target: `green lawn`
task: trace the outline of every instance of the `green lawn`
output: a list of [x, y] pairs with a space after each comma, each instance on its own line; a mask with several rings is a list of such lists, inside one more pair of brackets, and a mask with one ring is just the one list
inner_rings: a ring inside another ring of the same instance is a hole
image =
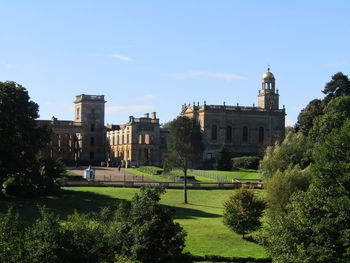
[[262, 177], [260, 173], [258, 171], [254, 170], [246, 170], [232, 171], [228, 171], [208, 170], [194, 170], [197, 172], [204, 175], [205, 174], [213, 174], [225, 177], [229, 180], [231, 180], [235, 178], [238, 179], [247, 179], [245, 180], [254, 179], [262, 179]]
[[[196, 255], [214, 255], [244, 257], [265, 257], [266, 253], [262, 247], [256, 244], [242, 240], [239, 236], [229, 231], [227, 227], [223, 225], [222, 221], [223, 201], [234, 191], [228, 190], [189, 190], [188, 195], [190, 204], [186, 205], [182, 203], [183, 194], [182, 190], [168, 189], [161, 201], [162, 204], [174, 207], [176, 210], [176, 215], [175, 219], [184, 227], [188, 234], [186, 241], [186, 251]], [[20, 215], [28, 221], [34, 220], [38, 216], [37, 204], [44, 205], [58, 213], [63, 220], [76, 209], [80, 212], [96, 211], [104, 206], [115, 205], [119, 200], [123, 199], [130, 200], [135, 193], [140, 190], [132, 188], [80, 187], [71, 187], [65, 188], [61, 196], [57, 197], [46, 197], [27, 199], [10, 199], [0, 200], [0, 213], [4, 213], [8, 206], [12, 205], [16, 208], [20, 208]]]
[[164, 182], [172, 182], [172, 180], [170, 180], [162, 176], [155, 175], [139, 171], [137, 168], [129, 168], [125, 170], [127, 171], [127, 172], [146, 177], [157, 181]]

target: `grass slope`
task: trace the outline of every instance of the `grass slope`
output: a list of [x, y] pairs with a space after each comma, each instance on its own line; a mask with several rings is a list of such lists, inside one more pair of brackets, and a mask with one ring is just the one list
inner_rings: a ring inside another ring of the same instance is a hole
[[[262, 247], [254, 243], [243, 240], [237, 235], [233, 233], [222, 223], [223, 202], [233, 192], [229, 190], [189, 190], [188, 195], [190, 204], [187, 205], [183, 204], [183, 194], [182, 190], [168, 189], [166, 193], [162, 198], [161, 203], [175, 208], [176, 212], [175, 219], [184, 227], [188, 234], [186, 241], [186, 248], [185, 250], [195, 255], [214, 255], [244, 257], [265, 257], [266, 253]], [[105, 206], [114, 205], [121, 199], [130, 200], [139, 189], [129, 188], [79, 187], [65, 188], [61, 196], [55, 197], [46, 197], [27, 199], [10, 199], [0, 200], [0, 213], [5, 213], [9, 205], [19, 209], [20, 215], [28, 221], [33, 221], [38, 215], [37, 204], [44, 205], [59, 214], [62, 221], [75, 210], [82, 212], [96, 211]]]
[[252, 179], [262, 179], [262, 177], [260, 173], [258, 171], [254, 170], [247, 170], [231, 171], [227, 171], [209, 170], [195, 170], [198, 172], [204, 174], [213, 174], [226, 177], [229, 180], [231, 180], [235, 178], [238, 179], [247, 179], [245, 180]]

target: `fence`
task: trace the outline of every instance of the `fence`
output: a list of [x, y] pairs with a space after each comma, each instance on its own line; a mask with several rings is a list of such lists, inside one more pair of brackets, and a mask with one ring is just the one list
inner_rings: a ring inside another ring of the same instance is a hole
[[[136, 188], [144, 186], [161, 187], [168, 188], [179, 189], [183, 188], [183, 182], [156, 182], [134, 181], [80, 181], [62, 180], [60, 183], [61, 186], [70, 187], [85, 186], [108, 187], [129, 187]], [[244, 188], [259, 189], [263, 189], [263, 183], [259, 181], [260, 182], [244, 182], [238, 181], [233, 183], [223, 182], [212, 183], [194, 182], [188, 182], [186, 186], [190, 189], [238, 189], [242, 187]]]

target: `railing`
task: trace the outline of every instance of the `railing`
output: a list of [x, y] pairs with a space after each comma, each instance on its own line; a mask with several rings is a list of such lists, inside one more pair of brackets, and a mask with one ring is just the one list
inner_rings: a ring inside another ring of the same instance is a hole
[[[87, 186], [92, 187], [90, 186], [97, 187], [123, 187], [138, 188], [143, 186], [162, 187], [172, 189], [183, 189], [183, 182], [156, 182], [134, 181], [78, 181], [62, 180], [60, 183], [61, 186], [68, 187], [83, 187]], [[260, 182], [242, 182], [238, 182], [230, 183], [223, 183], [219, 182], [215, 183], [191, 182], [187, 183], [187, 187], [190, 189], [237, 189], [241, 188], [258, 189], [263, 189], [263, 183], [259, 181]]]

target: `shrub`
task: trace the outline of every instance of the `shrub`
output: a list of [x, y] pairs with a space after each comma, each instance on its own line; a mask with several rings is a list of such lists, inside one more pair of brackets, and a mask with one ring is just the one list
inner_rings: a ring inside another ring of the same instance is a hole
[[244, 157], [240, 157], [232, 158], [232, 163], [233, 169], [252, 169], [257, 170], [259, 166], [259, 157], [253, 156], [242, 156]]
[[223, 218], [224, 224], [236, 233], [242, 235], [243, 239], [245, 234], [255, 231], [259, 229], [261, 225], [260, 218], [265, 208], [265, 202], [256, 197], [253, 191], [241, 188], [239, 191], [230, 196], [228, 200], [224, 202], [224, 213]]

